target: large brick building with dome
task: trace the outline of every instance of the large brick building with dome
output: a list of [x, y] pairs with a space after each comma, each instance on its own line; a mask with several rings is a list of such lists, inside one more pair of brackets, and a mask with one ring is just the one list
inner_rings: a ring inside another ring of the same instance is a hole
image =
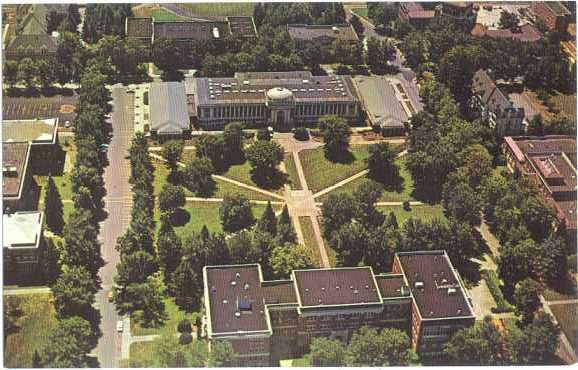
[[208, 129], [220, 128], [232, 121], [244, 122], [248, 127], [272, 126], [277, 129], [283, 129], [315, 123], [323, 115], [337, 115], [352, 123], [358, 121], [360, 110], [357, 94], [349, 76], [314, 76], [308, 71], [294, 71], [292, 72], [252, 72], [236, 73], [233, 78], [195, 78], [188, 82], [187, 90], [193, 91], [194, 100], [193, 121], [203, 128]]

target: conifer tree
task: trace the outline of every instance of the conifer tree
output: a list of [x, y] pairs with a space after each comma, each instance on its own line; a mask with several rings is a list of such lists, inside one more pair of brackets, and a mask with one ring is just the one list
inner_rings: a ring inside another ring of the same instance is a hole
[[261, 232], [265, 232], [275, 236], [276, 232], [277, 226], [277, 221], [270, 201], [269, 201], [264, 212], [262, 216], [259, 220], [257, 224], [257, 230]]
[[45, 214], [46, 224], [49, 230], [61, 236], [64, 225], [63, 212], [63, 206], [62, 202], [61, 197], [51, 175], [48, 179], [45, 192], [45, 206], [44, 210]]

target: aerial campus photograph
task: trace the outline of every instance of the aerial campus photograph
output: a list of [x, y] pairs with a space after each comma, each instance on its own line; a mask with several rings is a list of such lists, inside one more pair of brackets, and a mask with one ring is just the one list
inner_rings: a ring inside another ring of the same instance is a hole
[[416, 2], [27, 3], [2, 5], [2, 112], [3, 368], [322, 367], [569, 365], [578, 362], [578, 282], [576, 252], [576, 91], [576, 1]]

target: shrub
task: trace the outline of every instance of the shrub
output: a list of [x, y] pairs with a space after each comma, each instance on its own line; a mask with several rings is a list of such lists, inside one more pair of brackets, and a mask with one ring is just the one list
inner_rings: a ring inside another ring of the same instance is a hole
[[336, 72], [339, 75], [349, 75], [353, 72], [351, 70], [348, 66], [341, 64], [337, 67]]
[[264, 140], [268, 141], [271, 140], [271, 133], [266, 129], [259, 129], [257, 132], [257, 140]]
[[403, 204], [403, 208], [404, 210], [410, 212], [408, 211], [412, 211], [411, 210], [410, 202], [408, 201], [404, 201]]
[[179, 333], [191, 333], [192, 331], [192, 327], [190, 321], [186, 319], [184, 319], [180, 321], [177, 328]]
[[179, 340], [179, 344], [184, 345], [191, 343], [193, 339], [191, 334], [189, 333], [184, 333], [180, 335]]
[[482, 270], [481, 274], [487, 285], [495, 301], [497, 306], [492, 308], [491, 311], [494, 313], [499, 313], [510, 312], [514, 310], [514, 308], [505, 298], [500, 288], [500, 282], [495, 272], [490, 270]]
[[309, 134], [308, 130], [304, 127], [296, 127], [294, 133], [294, 138], [297, 140], [301, 141], [305, 141], [309, 140]]

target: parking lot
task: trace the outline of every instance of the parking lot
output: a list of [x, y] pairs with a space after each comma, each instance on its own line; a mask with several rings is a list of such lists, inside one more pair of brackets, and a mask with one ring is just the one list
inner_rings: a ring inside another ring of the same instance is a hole
[[68, 121], [73, 122], [76, 116], [77, 95], [68, 96], [56, 95], [49, 97], [17, 97], [3, 96], [3, 119], [7, 120], [26, 119], [30, 119], [59, 118], [62, 127], [64, 126], [64, 122]]

